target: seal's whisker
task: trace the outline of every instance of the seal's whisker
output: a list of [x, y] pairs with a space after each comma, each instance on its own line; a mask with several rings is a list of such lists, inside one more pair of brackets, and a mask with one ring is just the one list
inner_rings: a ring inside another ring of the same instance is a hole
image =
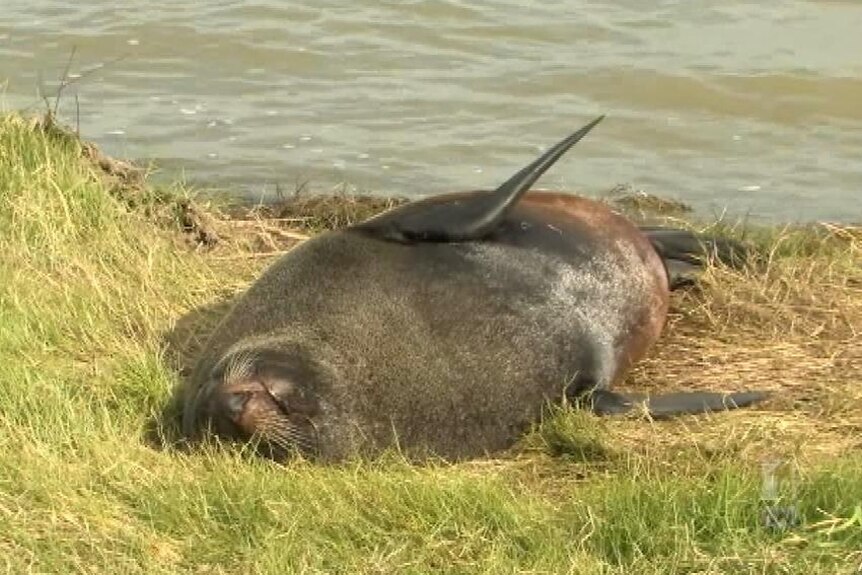
[[278, 435], [274, 434], [265, 433], [260, 435], [265, 441], [271, 443], [284, 450], [288, 451], [293, 448], [292, 443]]
[[287, 452], [298, 451], [302, 451], [307, 452], [311, 450], [309, 446], [289, 439], [279, 434], [266, 434], [266, 439], [272, 444]]
[[282, 440], [287, 441], [296, 446], [309, 450], [314, 449], [314, 442], [304, 433], [293, 426], [289, 425], [287, 427], [281, 426], [267, 429], [265, 428], [263, 432], [272, 437], [277, 437]]
[[279, 428], [289, 422], [288, 422], [286, 417], [280, 414], [272, 413], [269, 412], [259, 418], [259, 425], [263, 428], [273, 427], [274, 428]]
[[305, 434], [297, 430], [289, 429], [286, 432], [286, 436], [290, 438], [293, 442], [307, 449], [312, 449], [314, 446], [313, 441]]
[[252, 376], [254, 372], [254, 363], [257, 358], [257, 354], [251, 350], [246, 350], [235, 353], [230, 360], [225, 370], [223, 380], [226, 385], [229, 385], [237, 383]]

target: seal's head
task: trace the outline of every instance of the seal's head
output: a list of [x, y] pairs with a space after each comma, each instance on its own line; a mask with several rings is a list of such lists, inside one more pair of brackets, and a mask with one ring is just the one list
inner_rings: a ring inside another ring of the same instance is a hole
[[242, 443], [254, 443], [261, 454], [280, 461], [297, 453], [313, 457], [319, 450], [314, 418], [318, 411], [318, 404], [314, 392], [315, 374], [301, 358], [270, 350], [247, 350], [227, 354], [197, 387], [183, 418], [183, 430], [187, 437], [199, 438], [206, 429], [222, 439]]

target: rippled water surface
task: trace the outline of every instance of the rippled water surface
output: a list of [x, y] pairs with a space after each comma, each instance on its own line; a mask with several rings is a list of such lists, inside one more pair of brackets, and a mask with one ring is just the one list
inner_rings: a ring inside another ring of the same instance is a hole
[[549, 145], [601, 112], [609, 118], [541, 180], [542, 187], [562, 187], [594, 195], [620, 182], [691, 203], [702, 212], [748, 213], [774, 220], [862, 220], [862, 2], [808, 1], [524, 1], [471, 2], [451, 0], [381, 2], [351, 1], [130, 1], [3, 0], [0, 12], [0, 74], [5, 108], [39, 107], [38, 94], [54, 92], [74, 46], [70, 77], [83, 76], [66, 89], [60, 106], [65, 119], [80, 122], [81, 132], [114, 154], [156, 162], [162, 177], [224, 188], [255, 199], [310, 181], [319, 192], [344, 181], [366, 191], [417, 196], [457, 189], [494, 186]]

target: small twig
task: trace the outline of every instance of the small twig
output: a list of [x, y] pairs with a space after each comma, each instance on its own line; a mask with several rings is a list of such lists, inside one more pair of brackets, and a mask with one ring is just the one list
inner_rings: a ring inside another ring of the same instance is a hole
[[76, 92], [75, 96], [76, 112], [76, 137], [80, 140], [80, 104], [78, 95]]
[[[59, 104], [59, 99], [63, 90], [69, 86], [73, 85], [103, 69], [127, 58], [130, 54], [122, 54], [112, 59], [104, 62], [97, 65], [91, 69], [78, 75], [74, 78], [68, 77], [69, 66], [67, 65], [66, 71], [58, 89], [54, 96], [44, 95], [43, 82], [41, 71], [37, 72], [39, 86], [38, 91], [37, 101], [45, 103], [48, 113], [52, 112], [49, 100], [50, 97], [56, 97], [54, 114]], [[21, 111], [28, 111], [32, 109], [35, 104], [26, 107]], [[74, 47], [72, 54], [74, 56]], [[70, 64], [72, 57], [70, 56]]]
[[250, 227], [258, 229], [260, 231], [286, 238], [303, 241], [310, 239], [310, 235], [283, 229], [273, 226], [269, 226], [264, 223], [272, 220], [259, 220], [255, 221], [226, 221], [225, 223], [234, 227]]
[[820, 222], [820, 225], [833, 235], [848, 240], [855, 240], [854, 233], [862, 230], [862, 228], [850, 225], [840, 225], [828, 222]]
[[269, 226], [260, 226], [261, 231], [262, 231], [285, 238], [303, 241], [309, 240], [311, 236], [304, 234], [289, 231]]
[[245, 259], [250, 259], [272, 257], [280, 256], [289, 252], [291, 250], [277, 250], [270, 252], [252, 252], [245, 254], [240, 254], [225, 256], [213, 257], [212, 260], [221, 261]]
[[53, 113], [56, 115], [58, 110], [60, 100], [63, 91], [69, 82], [69, 74], [76, 51], [76, 46], [73, 45], [67, 62], [65, 67], [56, 93]]
[[261, 222], [282, 223], [301, 223], [316, 219], [310, 216], [308, 217], [275, 218], [262, 217], [262, 218], [243, 220], [225, 220], [225, 223], [234, 226], [247, 226], [260, 225]]
[[261, 218], [262, 220], [271, 222], [292, 223], [301, 223], [315, 220], [317, 218], [313, 216], [296, 216], [298, 217], [278, 218]]

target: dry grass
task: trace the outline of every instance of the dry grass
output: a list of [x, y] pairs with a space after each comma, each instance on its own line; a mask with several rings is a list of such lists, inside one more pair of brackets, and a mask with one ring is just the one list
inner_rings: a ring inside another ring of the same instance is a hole
[[[610, 201], [640, 219], [737, 237], [755, 247], [755, 256], [740, 269], [710, 263], [696, 288], [674, 293], [666, 332], [648, 358], [635, 367], [622, 388], [657, 393], [669, 390], [727, 390], [761, 389], [773, 392], [772, 399], [758, 408], [733, 413], [652, 424], [640, 420], [620, 421], [602, 428], [602, 435], [619, 449], [643, 452], [651, 457], [666, 458], [682, 450], [737, 456], [753, 465], [774, 457], [794, 460], [795, 465], [826, 461], [859, 451], [862, 440], [862, 226], [827, 224], [778, 227], [732, 226], [679, 218], [680, 205], [640, 196], [635, 206], [612, 195]], [[295, 196], [278, 205], [225, 212], [216, 224], [222, 236], [231, 239], [223, 248], [228, 259], [254, 258], [257, 269], [317, 232], [348, 225], [398, 204], [401, 200], [338, 196]], [[553, 425], [544, 428], [552, 439], [527, 440], [522, 448], [556, 453], [567, 450], [595, 453], [607, 448], [579, 437], [575, 446], [557, 445]], [[555, 424], [576, 429], [583, 435], [585, 422], [563, 419]]]
[[[852, 226], [720, 230], [755, 242], [762, 257], [742, 270], [708, 267], [698, 290], [676, 293], [668, 330], [651, 355], [627, 378], [626, 387], [649, 390], [766, 388], [777, 393], [763, 408], [666, 422], [602, 418], [562, 409], [507, 455], [456, 465], [410, 466], [396, 455], [378, 461], [323, 468], [298, 461], [282, 467], [220, 449], [184, 454], [152, 446], [146, 431], [180, 378], [164, 334], [181, 334], [178, 347], [192, 349], [203, 341], [200, 327], [183, 332], [178, 323], [196, 311], [217, 322], [218, 309], [200, 312], [245, 288], [274, 258], [322, 228], [343, 225], [391, 205], [392, 199], [298, 198], [291, 206], [244, 209], [203, 205], [183, 190], [156, 190], [52, 124], [8, 116], [0, 120], [0, 552], [0, 569], [11, 573], [46, 572], [279, 573], [283, 572], [452, 573], [853, 573], [862, 558], [862, 461], [859, 441], [862, 410], [858, 381], [862, 366], [862, 230]], [[799, 527], [774, 534], [761, 525], [760, 462], [781, 459], [797, 479], [782, 495], [803, 517]]]
[[[774, 392], [774, 398], [762, 408], [718, 418], [689, 431], [713, 442], [723, 436], [738, 441], [736, 430], [746, 426], [744, 441], [752, 451], [759, 446], [767, 451], [794, 450], [805, 456], [835, 457], [859, 447], [862, 411], [862, 227], [825, 225], [798, 229], [773, 230], [757, 240], [762, 258], [741, 270], [711, 266], [703, 276], [699, 291], [675, 293], [670, 321], [663, 337], [651, 357], [638, 366], [627, 382], [632, 387], [655, 389], [671, 386], [689, 389], [766, 389]], [[671, 424], [668, 431], [676, 437], [678, 430]]]

